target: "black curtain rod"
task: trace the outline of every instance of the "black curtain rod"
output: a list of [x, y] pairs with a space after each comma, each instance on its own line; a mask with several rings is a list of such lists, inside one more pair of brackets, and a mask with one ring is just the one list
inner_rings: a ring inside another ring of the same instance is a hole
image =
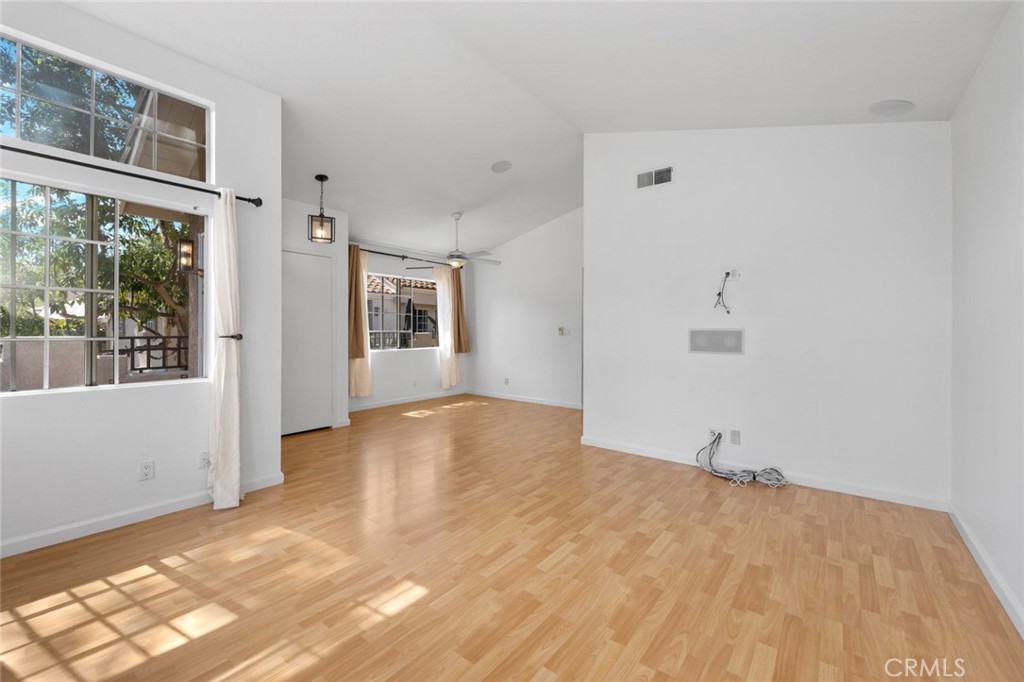
[[403, 260], [411, 260], [430, 263], [438, 265], [450, 265], [447, 263], [414, 257], [403, 254], [395, 254], [377, 251], [360, 247], [362, 251], [369, 253], [397, 258]]
[[[120, 175], [141, 179], [176, 187], [188, 189], [214, 195], [220, 197], [220, 191], [195, 186], [166, 179], [156, 178], [141, 174], [119, 169], [111, 168], [87, 162], [63, 158], [58, 156], [24, 149], [7, 145], [0, 145], [0, 149], [61, 162]], [[259, 197], [250, 198], [236, 195], [236, 199], [249, 203], [257, 207], [262, 206], [263, 200]]]

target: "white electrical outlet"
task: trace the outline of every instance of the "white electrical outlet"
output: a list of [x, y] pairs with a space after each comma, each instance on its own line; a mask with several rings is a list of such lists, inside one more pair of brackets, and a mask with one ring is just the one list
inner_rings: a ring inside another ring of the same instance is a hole
[[733, 429], [729, 431], [730, 444], [739, 446], [741, 443], [741, 431]]
[[738, 269], [733, 269], [729, 271], [729, 280], [737, 280], [741, 279], [741, 271]]
[[504, 378], [504, 385], [507, 386], [509, 385], [509, 378], [505, 377], [507, 378]]
[[149, 480], [154, 478], [155, 474], [155, 464], [154, 460], [145, 460], [139, 463], [139, 480]]
[[714, 439], [719, 433], [723, 432], [719, 429], [714, 427], [710, 427], [708, 430], [708, 434], [709, 438]]
[[205, 468], [209, 468], [211, 465], [210, 455], [208, 451], [204, 451], [199, 453], [199, 463], [198, 468], [202, 469]]

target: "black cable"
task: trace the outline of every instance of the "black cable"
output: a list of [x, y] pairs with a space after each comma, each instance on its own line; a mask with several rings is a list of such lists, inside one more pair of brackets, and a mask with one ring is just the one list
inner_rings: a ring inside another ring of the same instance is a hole
[[719, 292], [718, 290], [716, 301], [714, 307], [716, 309], [720, 307], [724, 308], [727, 314], [731, 314], [731, 310], [726, 303], [724, 298], [726, 285], [731, 273], [726, 270]]
[[[0, 149], [78, 166], [124, 176], [140, 179], [180, 188], [188, 189], [221, 197], [220, 191], [175, 181], [153, 177], [129, 171], [100, 165], [83, 161], [65, 158], [45, 153], [7, 145], [0, 145]], [[236, 200], [246, 202], [260, 208], [263, 204], [263, 200], [259, 197], [245, 197], [236, 195]]]

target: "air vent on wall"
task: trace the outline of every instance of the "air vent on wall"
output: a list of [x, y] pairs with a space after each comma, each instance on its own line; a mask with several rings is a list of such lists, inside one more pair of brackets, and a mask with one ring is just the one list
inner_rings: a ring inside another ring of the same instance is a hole
[[689, 329], [689, 349], [691, 353], [744, 354], [744, 330], [740, 329]]
[[640, 173], [637, 176], [637, 189], [641, 189], [653, 186], [667, 183], [672, 181], [672, 166], [659, 169]]

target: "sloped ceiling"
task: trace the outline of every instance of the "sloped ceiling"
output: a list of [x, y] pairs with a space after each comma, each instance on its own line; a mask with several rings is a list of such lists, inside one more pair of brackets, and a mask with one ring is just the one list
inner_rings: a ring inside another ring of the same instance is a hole
[[[461, 247], [470, 250], [491, 248], [581, 205], [583, 134], [602, 132], [875, 122], [867, 106], [884, 99], [912, 99], [918, 107], [900, 120], [948, 120], [1008, 7], [1007, 3], [962, 2], [794, 3], [330, 3], [278, 2], [242, 3], [70, 3], [79, 9], [283, 97], [284, 196], [311, 204], [319, 201], [315, 173], [328, 173], [327, 203], [350, 213], [352, 235], [358, 239], [441, 253], [452, 247], [452, 210], [463, 210]], [[491, 173], [490, 164], [505, 159], [514, 164], [506, 174]]]

